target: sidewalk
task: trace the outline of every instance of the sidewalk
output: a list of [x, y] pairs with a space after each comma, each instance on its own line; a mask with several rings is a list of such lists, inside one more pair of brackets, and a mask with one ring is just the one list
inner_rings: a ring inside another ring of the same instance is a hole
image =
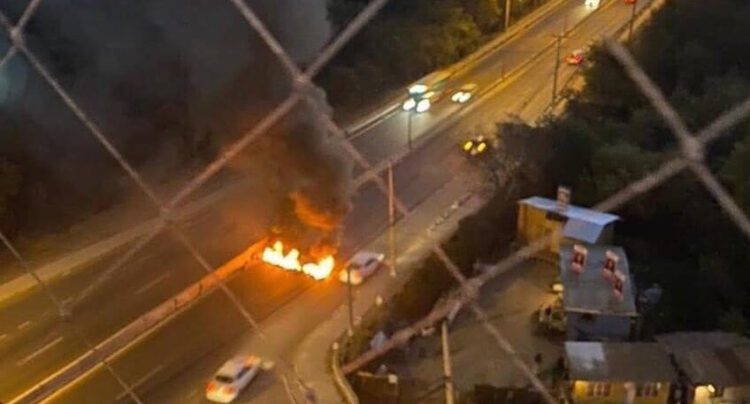
[[[355, 290], [354, 305], [355, 322], [375, 303], [377, 298], [389, 299], [408, 278], [412, 270], [429, 254], [434, 241], [440, 242], [447, 238], [456, 230], [459, 220], [477, 210], [485, 202], [473, 192], [472, 186], [475, 182], [467, 179], [467, 175], [458, 175], [415, 210], [412, 214], [396, 225], [396, 244], [399, 249], [397, 263], [398, 274], [394, 277], [389, 276], [388, 269], [384, 269], [374, 278]], [[337, 308], [330, 317], [310, 333], [297, 348], [293, 356], [292, 362], [302, 378], [315, 391], [317, 402], [324, 403], [343, 402], [331, 376], [329, 350], [332, 343], [344, 333], [348, 325], [348, 310], [345, 304]], [[388, 252], [388, 231], [364, 248], [376, 251]]]

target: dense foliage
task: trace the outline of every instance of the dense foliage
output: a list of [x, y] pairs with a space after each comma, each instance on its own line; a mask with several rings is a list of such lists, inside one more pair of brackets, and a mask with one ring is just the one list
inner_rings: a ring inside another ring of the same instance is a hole
[[[749, 282], [750, 244], [717, 203], [690, 172], [686, 172], [623, 207], [618, 212], [625, 220], [618, 225], [616, 242], [626, 248], [632, 268], [641, 288], [657, 282], [664, 288], [664, 297], [649, 317], [648, 331], [724, 328], [745, 333], [750, 307]], [[503, 135], [518, 140], [536, 152], [523, 163], [544, 167], [542, 178], [551, 194], [558, 183], [572, 185], [574, 203], [592, 206], [632, 181], [649, 174], [662, 162], [676, 155], [676, 141], [661, 119], [616, 62], [602, 49], [591, 54], [591, 63], [585, 73], [586, 87], [572, 97], [566, 115], [539, 128], [503, 127]], [[634, 56], [664, 92], [691, 130], [698, 131], [710, 123], [723, 112], [747, 98], [750, 88], [750, 4], [740, 0], [672, 0], [650, 21], [630, 47]], [[707, 150], [707, 164], [746, 212], [750, 213], [750, 122], [745, 120]]]

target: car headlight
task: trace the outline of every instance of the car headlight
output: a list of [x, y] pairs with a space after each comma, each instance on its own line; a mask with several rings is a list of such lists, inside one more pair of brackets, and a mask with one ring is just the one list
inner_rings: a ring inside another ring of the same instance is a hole
[[409, 111], [413, 109], [416, 105], [417, 104], [415, 100], [412, 98], [410, 98], [404, 102], [402, 106], [403, 110], [405, 111]]
[[428, 99], [424, 99], [419, 101], [416, 106], [416, 112], [420, 112], [418, 113], [424, 112], [430, 109], [431, 105], [430, 101]]

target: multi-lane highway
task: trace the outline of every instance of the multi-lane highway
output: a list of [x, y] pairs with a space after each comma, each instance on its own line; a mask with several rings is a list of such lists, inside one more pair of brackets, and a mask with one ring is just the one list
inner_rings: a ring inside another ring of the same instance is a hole
[[[479, 84], [480, 97], [463, 107], [442, 101], [427, 113], [412, 116], [412, 134], [419, 148], [395, 167], [396, 191], [409, 208], [418, 205], [462, 167], [456, 142], [476, 125], [505, 119], [511, 113], [528, 120], [537, 117], [550, 100], [554, 55], [551, 35], [576, 27], [563, 42], [564, 52], [586, 45], [592, 38], [612, 32], [628, 20], [631, 9], [617, 0], [609, 0], [596, 11], [585, 9], [582, 1], [566, 1], [524, 32], [456, 75], [453, 87], [470, 81]], [[183, 402], [201, 399], [194, 380], [206, 378], [218, 361], [231, 352], [231, 342], [248, 328], [224, 296], [213, 294], [118, 357], [112, 365], [151, 402]], [[199, 266], [167, 232], [153, 242], [111, 282], [96, 291], [76, 312], [73, 321], [92, 343], [98, 341], [204, 274]], [[36, 290], [0, 304], [0, 400], [9, 400], [83, 352], [85, 348], [69, 327], [59, 324], [53, 306]], [[318, 284], [300, 277], [258, 266], [240, 274], [230, 283], [250, 312], [260, 321], [291, 316], [299, 318], [295, 334], [274, 336], [280, 355], [288, 353], [305, 334], [343, 301], [343, 290], [333, 282]], [[264, 231], [272, 206], [251, 186], [233, 193], [205, 214], [181, 224], [213, 265], [218, 265], [240, 251]], [[367, 185], [354, 194], [354, 209], [347, 219], [342, 247], [345, 255], [378, 233], [385, 226], [385, 199], [375, 187]], [[354, 144], [372, 164], [378, 162], [406, 148], [407, 113], [396, 111], [361, 133], [354, 134]], [[126, 400], [115, 380], [101, 369], [57, 395], [53, 402], [97, 403]], [[117, 253], [71, 274], [54, 284], [54, 291], [63, 299], [74, 298]], [[278, 397], [284, 389], [270, 380], [260, 380], [264, 398]], [[515, 78], [492, 88], [494, 82], [524, 65], [522, 71]], [[576, 69], [562, 65], [560, 82]], [[546, 49], [547, 53], [524, 66], [531, 57]]]

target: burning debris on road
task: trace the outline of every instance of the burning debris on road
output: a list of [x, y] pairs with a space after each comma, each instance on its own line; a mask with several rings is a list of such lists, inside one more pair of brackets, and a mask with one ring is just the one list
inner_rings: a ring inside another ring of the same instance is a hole
[[290, 249], [285, 255], [284, 250], [284, 246], [281, 241], [277, 241], [271, 246], [267, 246], [262, 253], [261, 260], [266, 263], [290, 271], [301, 272], [317, 280], [324, 280], [330, 275], [334, 268], [335, 262], [333, 255], [329, 254], [322, 257], [316, 262], [308, 262], [303, 264], [300, 259], [300, 251], [294, 248]]

